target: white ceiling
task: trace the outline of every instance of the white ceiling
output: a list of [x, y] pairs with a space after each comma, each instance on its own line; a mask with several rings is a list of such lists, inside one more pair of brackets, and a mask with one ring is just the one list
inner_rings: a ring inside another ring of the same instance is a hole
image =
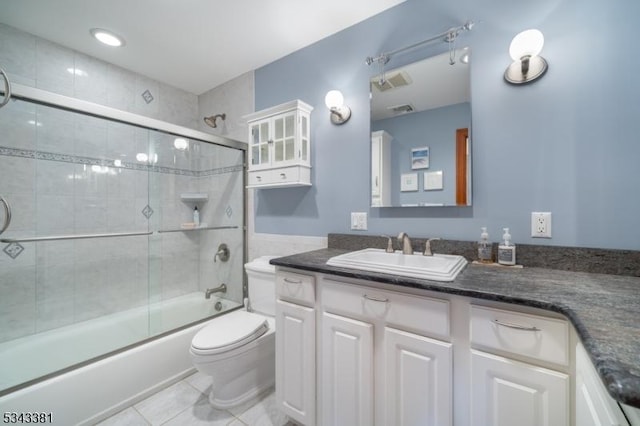
[[[84, 53], [193, 93], [200, 94], [244, 73], [260, 67], [401, 3], [406, 0], [138, 0], [0, 0], [0, 22], [20, 29]], [[111, 48], [100, 44], [90, 36], [89, 29], [95, 27], [108, 29], [126, 38], [126, 46], [122, 48]]]

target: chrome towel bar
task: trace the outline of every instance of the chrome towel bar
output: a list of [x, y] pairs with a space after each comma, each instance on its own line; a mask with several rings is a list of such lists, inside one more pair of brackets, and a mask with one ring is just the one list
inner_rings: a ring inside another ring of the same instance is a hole
[[4, 208], [5, 214], [5, 221], [1, 229], [0, 230], [0, 234], [2, 234], [9, 226], [11, 222], [11, 209], [9, 204], [7, 200], [1, 196], [0, 197], [0, 201], [2, 204]]
[[36, 237], [14, 238], [6, 238], [0, 239], [0, 242], [7, 243], [34, 242], [47, 241], [67, 240], [84, 239], [97, 238], [120, 237], [134, 236], [149, 235], [154, 234], [152, 230], [147, 232], [138, 232], [116, 233], [88, 234], [70, 235]]

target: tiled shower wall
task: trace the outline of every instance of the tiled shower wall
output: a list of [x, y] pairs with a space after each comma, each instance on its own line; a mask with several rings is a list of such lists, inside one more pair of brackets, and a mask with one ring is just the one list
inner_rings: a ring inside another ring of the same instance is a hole
[[0, 23], [0, 66], [6, 71], [13, 82], [84, 100], [191, 128], [197, 130], [198, 112], [198, 100], [196, 95], [159, 82], [144, 76], [75, 51]]
[[[0, 336], [0, 342], [196, 291], [224, 282], [230, 285], [229, 298], [240, 302], [242, 291], [242, 229], [243, 207], [242, 152], [192, 141], [187, 151], [175, 150], [171, 135], [15, 100], [0, 111], [0, 193], [12, 201], [13, 221], [3, 238], [111, 232], [154, 231], [179, 228], [181, 223], [192, 221], [193, 206], [180, 201], [180, 193], [203, 192], [209, 194], [209, 201], [200, 206], [202, 222], [212, 225], [239, 225], [239, 230], [164, 233], [150, 236], [59, 241], [0, 245]], [[0, 24], [0, 64], [14, 82], [89, 101], [192, 128], [197, 128], [197, 96], [185, 92]], [[213, 255], [222, 241], [229, 244], [233, 255], [228, 263], [213, 262]], [[137, 163], [135, 156], [142, 152], [157, 160], [144, 164]]]

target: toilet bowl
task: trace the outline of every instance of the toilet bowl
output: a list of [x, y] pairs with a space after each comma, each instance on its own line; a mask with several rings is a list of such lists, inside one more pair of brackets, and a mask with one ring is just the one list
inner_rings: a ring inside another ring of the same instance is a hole
[[246, 264], [245, 268], [248, 277], [249, 299], [252, 312], [245, 310], [238, 310], [216, 317], [205, 325], [193, 338], [190, 349], [192, 361], [198, 371], [212, 377], [212, 385], [208, 400], [214, 408], [225, 409], [242, 404], [275, 385], [275, 267], [268, 263], [273, 256], [264, 256]]

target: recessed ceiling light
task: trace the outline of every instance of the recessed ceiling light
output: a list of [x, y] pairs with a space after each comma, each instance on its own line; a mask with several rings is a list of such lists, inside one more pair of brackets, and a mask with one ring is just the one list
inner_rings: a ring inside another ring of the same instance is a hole
[[123, 38], [107, 30], [96, 28], [92, 28], [90, 32], [94, 38], [106, 45], [114, 47], [120, 47], [125, 45], [125, 42]]

